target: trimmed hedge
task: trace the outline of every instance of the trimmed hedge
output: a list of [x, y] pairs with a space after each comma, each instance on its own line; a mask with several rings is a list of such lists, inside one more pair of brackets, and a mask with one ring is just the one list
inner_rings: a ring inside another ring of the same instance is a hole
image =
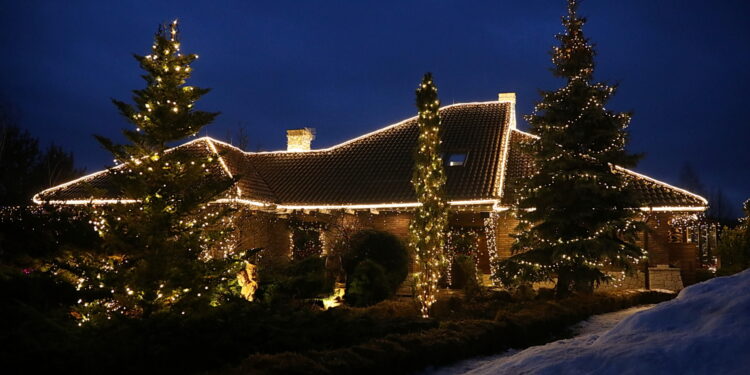
[[444, 322], [437, 328], [405, 334], [393, 334], [350, 347], [338, 349], [297, 353], [261, 354], [251, 355], [238, 366], [222, 373], [243, 374], [320, 374], [355, 373], [361, 374], [408, 373], [430, 366], [447, 364], [459, 360], [498, 352], [508, 348], [522, 348], [548, 341], [564, 335], [569, 326], [592, 315], [615, 311], [637, 305], [662, 302], [674, 298], [674, 294], [651, 291], [628, 291], [622, 292], [577, 296], [562, 300], [533, 301], [508, 305], [508, 309], [499, 309], [494, 320], [469, 320]]

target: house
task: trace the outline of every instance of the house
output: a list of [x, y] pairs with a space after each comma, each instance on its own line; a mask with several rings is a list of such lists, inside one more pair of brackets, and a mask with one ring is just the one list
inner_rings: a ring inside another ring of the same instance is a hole
[[[269, 152], [247, 152], [209, 137], [199, 138], [178, 146], [200, 153], [218, 153], [222, 159], [223, 173], [241, 178], [231, 193], [218, 202], [241, 204], [247, 214], [239, 219], [241, 246], [264, 247], [271, 255], [302, 256], [308, 253], [327, 253], [346, 230], [368, 228], [387, 231], [406, 239], [411, 212], [418, 204], [411, 184], [413, 157], [418, 134], [415, 116], [328, 148], [313, 149], [314, 130], [308, 128], [288, 130], [288, 150]], [[501, 94], [498, 101], [453, 104], [440, 109], [442, 120], [442, 148], [445, 155], [447, 181], [445, 189], [452, 213], [450, 217], [449, 249], [474, 254], [478, 269], [485, 274], [491, 273], [492, 260], [509, 256], [516, 222], [510, 209], [516, 196], [514, 187], [522, 177], [532, 172], [534, 167], [531, 158], [519, 147], [534, 136], [516, 129], [515, 94]], [[653, 274], [651, 287], [665, 286], [663, 282], [693, 281], [699, 265], [701, 235], [689, 231], [688, 219], [706, 210], [708, 201], [700, 196], [619, 166], [616, 171], [623, 174], [642, 198], [642, 218], [653, 230], [641, 235], [641, 244], [648, 252], [648, 261], [632, 285], [643, 287]], [[106, 170], [43, 191], [34, 197], [35, 203], [70, 204], [104, 204], [127, 203], [127, 199], [113, 195]]]

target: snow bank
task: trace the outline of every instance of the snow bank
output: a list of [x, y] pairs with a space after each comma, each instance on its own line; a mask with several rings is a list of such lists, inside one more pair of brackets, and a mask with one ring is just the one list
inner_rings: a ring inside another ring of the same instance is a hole
[[684, 289], [676, 299], [630, 316], [607, 332], [582, 336], [527, 349], [512, 356], [498, 359], [468, 373], [473, 374], [676, 374], [750, 374], [750, 269], [737, 275], [713, 279]]

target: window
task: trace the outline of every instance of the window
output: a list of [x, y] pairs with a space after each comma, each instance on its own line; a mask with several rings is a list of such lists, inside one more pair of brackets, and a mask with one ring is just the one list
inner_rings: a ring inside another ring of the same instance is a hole
[[446, 156], [448, 166], [462, 166], [466, 163], [467, 154], [462, 152], [463, 153], [451, 153], [447, 154], [447, 158]]
[[668, 233], [668, 242], [671, 243], [683, 243], [683, 228], [679, 226], [676, 226], [671, 228], [671, 229]]
[[301, 225], [291, 228], [290, 238], [291, 254], [293, 259], [303, 259], [312, 256], [320, 256], [322, 252], [321, 228], [313, 225]]
[[686, 228], [686, 242], [689, 243], [699, 243], [701, 242], [700, 237], [702, 234], [700, 228], [701, 227], [697, 225], [693, 225]]

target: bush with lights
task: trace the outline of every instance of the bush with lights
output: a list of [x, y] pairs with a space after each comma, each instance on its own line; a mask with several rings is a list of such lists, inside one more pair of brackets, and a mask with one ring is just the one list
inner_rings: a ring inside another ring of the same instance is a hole
[[521, 189], [516, 212], [519, 222], [513, 256], [497, 265], [495, 276], [502, 284], [510, 286], [528, 282], [557, 280], [556, 295], [563, 296], [575, 291], [591, 292], [596, 284], [609, 279], [602, 269], [606, 267], [629, 269], [643, 257], [644, 251], [635, 244], [637, 233], [645, 228], [636, 219], [639, 202], [622, 175], [615, 172], [615, 166], [633, 167], [641, 156], [627, 153], [625, 149], [628, 137], [627, 128], [632, 115], [608, 110], [605, 106], [617, 87], [593, 81], [595, 51], [581, 29], [586, 20], [577, 14], [578, 0], [568, 0], [568, 14], [561, 19], [566, 31], [556, 37], [561, 44], [552, 48], [553, 74], [565, 80], [565, 86], [555, 91], [543, 91], [541, 100], [527, 119], [533, 133], [539, 136], [525, 146], [536, 163], [537, 172], [528, 178]]
[[409, 226], [410, 237], [409, 242], [411, 248], [414, 252], [417, 269], [416, 278], [416, 296], [420, 304], [423, 317], [428, 317], [431, 304], [435, 303], [439, 280], [447, 265], [447, 258], [444, 253], [445, 240], [448, 218], [447, 203], [444, 194], [444, 188], [446, 177], [440, 149], [440, 137], [441, 121], [439, 113], [440, 104], [437, 93], [437, 89], [430, 73], [426, 73], [416, 92], [416, 101], [418, 112], [419, 137], [415, 154], [415, 163], [412, 181], [420, 207], [416, 208]]
[[734, 274], [744, 270], [750, 267], [750, 198], [744, 202], [743, 207], [745, 217], [740, 219], [739, 224], [733, 228], [729, 228], [725, 227], [720, 236], [717, 250], [720, 260], [721, 266], [716, 274], [722, 276]]
[[195, 135], [219, 114], [195, 110], [194, 103], [210, 90], [184, 84], [191, 74], [191, 63], [199, 56], [181, 53], [177, 21], [159, 28], [149, 55], [135, 57], [144, 71], [146, 88], [132, 91], [135, 105], [113, 100], [120, 112], [136, 129], [123, 131], [127, 144], [117, 144], [103, 136], [96, 136], [100, 143], [114, 155], [116, 165], [108, 171], [113, 180], [116, 191], [123, 199], [122, 203], [91, 207], [93, 224], [102, 238], [102, 249], [67, 254], [59, 263], [58, 273], [95, 297], [80, 300], [75, 313], [82, 323], [92, 319], [116, 315], [147, 317], [155, 313], [170, 311], [186, 312], [202, 306], [215, 305], [240, 292], [236, 274], [244, 269], [243, 252], [234, 250], [233, 209], [226, 205], [214, 205], [208, 203], [232, 193], [235, 179], [224, 172], [220, 156], [213, 148], [205, 147], [200, 150], [188, 147], [168, 149], [169, 145]]

